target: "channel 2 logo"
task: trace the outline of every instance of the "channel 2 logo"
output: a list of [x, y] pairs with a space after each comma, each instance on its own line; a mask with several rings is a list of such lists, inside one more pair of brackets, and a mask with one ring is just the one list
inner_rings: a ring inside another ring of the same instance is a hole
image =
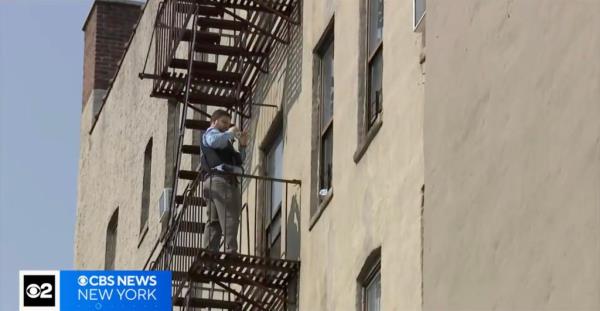
[[55, 275], [24, 275], [24, 285], [25, 289], [24, 302], [24, 307], [34, 306], [55, 307]]
[[20, 310], [29, 310], [31, 306], [37, 310], [55, 310], [58, 305], [58, 271], [20, 271]]

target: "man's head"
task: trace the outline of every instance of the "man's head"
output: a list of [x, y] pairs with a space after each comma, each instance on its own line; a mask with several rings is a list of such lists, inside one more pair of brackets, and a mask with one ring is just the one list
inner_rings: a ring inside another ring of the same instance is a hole
[[214, 111], [211, 117], [211, 127], [215, 128], [221, 131], [225, 131], [231, 127], [231, 115], [224, 110], [220, 109], [219, 109], [215, 111]]

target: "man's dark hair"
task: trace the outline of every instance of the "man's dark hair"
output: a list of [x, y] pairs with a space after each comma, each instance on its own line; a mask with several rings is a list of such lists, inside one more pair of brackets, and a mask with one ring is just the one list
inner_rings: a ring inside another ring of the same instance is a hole
[[219, 110], [214, 111], [211, 117], [211, 123], [221, 118], [222, 117], [226, 116], [230, 118], [231, 118], [231, 115], [226, 111], [221, 109], [217, 109]]

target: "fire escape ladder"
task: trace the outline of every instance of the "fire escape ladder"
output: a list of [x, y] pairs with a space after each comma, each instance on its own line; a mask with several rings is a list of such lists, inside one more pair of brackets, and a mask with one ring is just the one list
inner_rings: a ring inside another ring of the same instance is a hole
[[[289, 303], [289, 286], [296, 280], [300, 267], [300, 261], [287, 259], [288, 225], [281, 225], [281, 237], [286, 236], [284, 258], [269, 258], [264, 229], [259, 227], [262, 221], [256, 213], [267, 204], [259, 199], [258, 189], [277, 183], [285, 186], [285, 220], [291, 207], [288, 203], [288, 187], [301, 186], [297, 180], [270, 179], [262, 176], [244, 175], [235, 177], [256, 185], [254, 202], [245, 202], [240, 219], [239, 236], [240, 252], [235, 254], [203, 249], [202, 241], [207, 225], [207, 201], [202, 190], [204, 184], [195, 168], [183, 169], [182, 158], [187, 155], [194, 156], [200, 154], [199, 142], [185, 144], [185, 135], [197, 130], [201, 135], [210, 125], [206, 106], [219, 107], [231, 112], [237, 125], [244, 128], [250, 119], [253, 106], [271, 106], [253, 102], [253, 91], [261, 74], [269, 73], [269, 55], [277, 44], [290, 44], [289, 28], [299, 24], [295, 8], [297, 0], [163, 0], [159, 5], [151, 40], [154, 53], [154, 72], [146, 73], [146, 67], [150, 54], [150, 48], [140, 78], [153, 80], [150, 96], [167, 99], [179, 103], [181, 109], [173, 167], [173, 182], [168, 227], [157, 243], [144, 268], [173, 271], [173, 310], [270, 310], [286, 310]], [[190, 108], [199, 113], [202, 119], [187, 116]]]

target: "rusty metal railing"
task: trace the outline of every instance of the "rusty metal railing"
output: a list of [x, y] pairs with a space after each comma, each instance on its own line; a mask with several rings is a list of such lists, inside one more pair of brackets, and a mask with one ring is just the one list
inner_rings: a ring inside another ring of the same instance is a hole
[[[213, 200], [215, 180], [225, 178], [230, 181], [237, 180], [239, 192], [239, 208], [237, 237], [239, 254], [258, 256], [269, 256], [268, 251], [272, 249], [267, 236], [270, 226], [281, 226], [281, 248], [279, 259], [288, 257], [290, 230], [288, 226], [290, 211], [295, 212], [294, 219], [299, 220], [299, 195], [300, 181], [245, 174], [224, 173], [216, 171], [203, 179], [199, 178], [188, 185], [184, 192], [183, 205], [175, 211], [173, 226], [167, 231], [163, 241], [163, 245], [155, 259], [147, 262], [144, 268], [178, 271], [187, 271], [192, 262], [185, 256], [194, 256], [194, 252], [205, 247], [202, 242], [208, 220], [207, 212], [214, 204]], [[219, 251], [225, 252], [224, 241], [232, 234], [223, 229]], [[176, 260], [172, 257], [173, 252], [184, 256]], [[277, 217], [281, 217], [279, 224], [273, 224]]]
[[[294, 255], [290, 255], [290, 249], [294, 248], [293, 254], [299, 254], [300, 221], [300, 181], [245, 174], [228, 174], [216, 171], [203, 178], [199, 177], [187, 186], [184, 192], [183, 204], [174, 214], [174, 224], [168, 230], [161, 246], [155, 249], [148, 259], [144, 269], [172, 271], [174, 280], [172, 290], [173, 297], [184, 296], [188, 301], [193, 282], [189, 273], [197, 262], [197, 255], [208, 247], [205, 239], [210, 226], [208, 213], [215, 205], [216, 196], [222, 195], [215, 185], [227, 180], [233, 189], [237, 187], [236, 194], [239, 204], [239, 213], [237, 217], [237, 230], [227, 232], [226, 218], [222, 214], [218, 215], [220, 222], [211, 224], [223, 227], [218, 249], [210, 249], [211, 252], [227, 253], [225, 242], [233, 233], [238, 246], [236, 254], [277, 259], [299, 259]], [[240, 297], [231, 297], [231, 294], [221, 294], [223, 300], [231, 302]], [[285, 298], [280, 297], [279, 305], [285, 306]], [[215, 289], [199, 295], [211, 295]], [[281, 293], [273, 291], [272, 295], [281, 297]], [[271, 289], [263, 288], [264, 292]]]
[[[166, 72], [170, 63], [172, 60], [182, 39], [188, 25], [193, 17], [195, 6], [191, 5], [189, 1], [173, 0], [168, 0], [160, 3], [157, 15], [157, 19], [155, 27], [156, 34], [155, 51], [155, 73], [159, 76]], [[153, 88], [156, 88], [161, 80], [155, 79]]]
[[[175, 84], [166, 84], [165, 80], [160, 79], [164, 74], [169, 75], [178, 71], [169, 66], [176, 56], [186, 31], [193, 31], [194, 37], [198, 30], [197, 13], [200, 6], [204, 8], [209, 7], [221, 8], [224, 16], [220, 17], [240, 22], [247, 26], [239, 30], [235, 30], [228, 34], [234, 40], [222, 40], [218, 44], [240, 48], [251, 53], [268, 54], [276, 42], [285, 44], [289, 42], [289, 38], [283, 38], [285, 31], [290, 23], [297, 24], [290, 17], [294, 9], [294, 4], [299, 0], [278, 0], [268, 1], [256, 0], [252, 2], [240, 2], [236, 0], [163, 0], [159, 5], [155, 23], [155, 50], [154, 89], [167, 85], [167, 88], [180, 88]], [[231, 109], [236, 113], [238, 125], [243, 128], [247, 125], [243, 122], [251, 117], [252, 91], [255, 86], [260, 73], [267, 72], [268, 62], [268, 57], [236, 55], [226, 56], [222, 63], [218, 59], [219, 55], [215, 55], [217, 65], [221, 64], [220, 72], [236, 72], [242, 77], [240, 82], [231, 89], [225, 89], [221, 87], [204, 87], [196, 85], [192, 76], [192, 62], [196, 60], [206, 61], [204, 53], [196, 53], [194, 47], [195, 39], [189, 44], [187, 56], [189, 61], [185, 86], [181, 86], [181, 90], [185, 90], [184, 111], [180, 124], [180, 133], [176, 163], [174, 167], [174, 177], [178, 174], [181, 151], [183, 127], [188, 107], [195, 108], [187, 102], [190, 92], [201, 90], [210, 95], [235, 97], [241, 104], [235, 109]], [[173, 201], [169, 209], [175, 208], [174, 198], [177, 193], [177, 178], [175, 178]], [[173, 213], [169, 213], [169, 225], [173, 224], [174, 217]], [[220, 31], [219, 35], [227, 36]], [[144, 73], [139, 77], [146, 77]]]

